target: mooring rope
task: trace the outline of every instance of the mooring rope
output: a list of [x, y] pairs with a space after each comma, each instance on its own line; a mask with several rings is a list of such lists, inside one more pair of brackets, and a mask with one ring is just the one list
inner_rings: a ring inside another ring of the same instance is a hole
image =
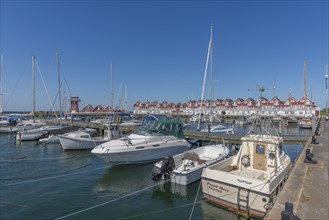
[[110, 167], [112, 165], [107, 165], [109, 166], [104, 166], [93, 169], [81, 171], [79, 172], [69, 173], [60, 175], [52, 176], [44, 178], [37, 179], [24, 181], [15, 183], [7, 184], [2, 184], [6, 186], [11, 186], [23, 184], [42, 181], [53, 179], [64, 177], [72, 175], [77, 175], [79, 174], [93, 171]]
[[100, 207], [105, 205], [122, 199], [139, 193], [152, 188], [161, 184], [164, 182], [166, 182], [166, 179], [165, 181], [161, 181], [160, 183], [144, 188], [140, 190], [135, 191], [126, 195], [113, 199], [99, 204], [92, 206], [88, 208], [83, 209], [61, 217], [54, 219], [57, 220], [58, 220], [70, 217], [81, 213], [87, 211]]

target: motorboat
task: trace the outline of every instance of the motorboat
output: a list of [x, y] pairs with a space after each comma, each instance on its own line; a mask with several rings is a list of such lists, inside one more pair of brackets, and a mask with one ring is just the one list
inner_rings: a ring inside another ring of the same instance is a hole
[[57, 136], [63, 149], [66, 150], [81, 150], [92, 149], [98, 145], [106, 142], [110, 140], [109, 137], [105, 136], [91, 136], [91, 134], [86, 131], [80, 130], [78, 130], [78, 131], [66, 133], [67, 134], [57, 135]]
[[210, 145], [196, 148], [179, 154], [172, 157], [167, 157], [160, 161], [154, 164], [152, 178], [155, 182], [161, 179], [170, 179], [174, 183], [183, 185], [187, 185], [198, 180], [200, 180], [203, 168], [204, 168], [225, 159], [229, 156], [230, 152], [228, 148], [223, 144], [213, 144], [215, 145]]
[[303, 118], [298, 121], [298, 124], [299, 128], [306, 129], [312, 129], [313, 125], [312, 118], [308, 117], [304, 118]]
[[106, 162], [114, 164], [125, 164], [142, 163], [156, 161], [167, 156], [172, 156], [190, 149], [191, 146], [185, 138], [183, 131], [183, 123], [175, 120], [152, 120], [142, 125], [136, 132], [124, 137], [101, 144], [95, 147], [91, 152], [100, 157]]
[[217, 124], [215, 125], [209, 126], [209, 128], [205, 128], [201, 130], [202, 132], [219, 133], [234, 134], [234, 129], [233, 127], [229, 127], [229, 128], [223, 125]]
[[62, 127], [61, 125], [47, 125], [49, 126], [44, 126], [36, 129], [28, 130], [23, 130], [17, 131], [15, 139], [17, 141], [36, 141], [43, 137], [46, 134], [51, 130], [58, 129]]
[[263, 128], [257, 133], [255, 133], [256, 128], [261, 128], [260, 119], [245, 136], [241, 138], [242, 143], [238, 153], [228, 159], [214, 164], [208, 167], [204, 168], [202, 175], [202, 189], [205, 199], [211, 203], [227, 209], [244, 216], [250, 217], [263, 218], [268, 210], [272, 208], [276, 196], [280, 191], [288, 176], [288, 173], [291, 168], [291, 160], [289, 156], [285, 154], [282, 148], [283, 138], [278, 135], [273, 135]]

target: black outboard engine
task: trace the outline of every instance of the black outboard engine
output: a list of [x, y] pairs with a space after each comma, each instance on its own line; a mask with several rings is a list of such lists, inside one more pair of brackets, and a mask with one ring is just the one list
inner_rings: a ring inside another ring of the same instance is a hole
[[165, 181], [166, 180], [170, 179], [171, 173], [174, 169], [175, 167], [175, 163], [173, 157], [169, 156], [167, 157], [166, 157], [160, 161], [154, 164], [152, 176], [152, 180], [154, 181], [158, 181], [159, 180], [164, 176]]

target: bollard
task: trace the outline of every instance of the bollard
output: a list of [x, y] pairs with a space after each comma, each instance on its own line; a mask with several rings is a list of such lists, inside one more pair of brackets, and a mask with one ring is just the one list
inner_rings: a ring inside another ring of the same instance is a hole
[[293, 214], [293, 204], [288, 202], [286, 202], [285, 205], [285, 210], [292, 214]]
[[285, 210], [281, 212], [281, 220], [292, 220], [291, 215], [291, 213], [289, 211]]

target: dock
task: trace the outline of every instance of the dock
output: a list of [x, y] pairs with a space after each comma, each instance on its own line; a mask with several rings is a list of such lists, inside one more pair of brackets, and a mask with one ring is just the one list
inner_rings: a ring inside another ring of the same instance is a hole
[[[329, 141], [329, 121], [321, 120], [319, 129], [320, 135], [316, 137], [318, 144], [312, 144], [312, 136], [307, 142], [304, 148], [293, 167], [287, 181], [279, 195], [272, 209], [267, 214], [264, 219], [271, 220], [281, 219], [281, 214], [284, 210], [287, 202], [293, 205], [293, 214], [301, 219], [313, 219], [322, 220], [329, 219], [328, 208], [329, 201], [328, 188], [328, 169], [329, 157], [328, 153]], [[316, 164], [304, 163], [307, 148], [313, 153], [313, 159], [318, 161]]]
[[[184, 131], [185, 137], [189, 139], [200, 139], [204, 141], [210, 141], [219, 142], [223, 140], [223, 139], [230, 144], [239, 144], [241, 143], [241, 139], [245, 134], [240, 133], [236, 134], [216, 133], [217, 132], [212, 133], [196, 131], [192, 131], [188, 130]], [[293, 143], [303, 143], [307, 142], [310, 137], [309, 135], [303, 135], [299, 134], [293, 135], [287, 135], [281, 134], [283, 135], [279, 135], [283, 138], [284, 143], [290, 144]]]

